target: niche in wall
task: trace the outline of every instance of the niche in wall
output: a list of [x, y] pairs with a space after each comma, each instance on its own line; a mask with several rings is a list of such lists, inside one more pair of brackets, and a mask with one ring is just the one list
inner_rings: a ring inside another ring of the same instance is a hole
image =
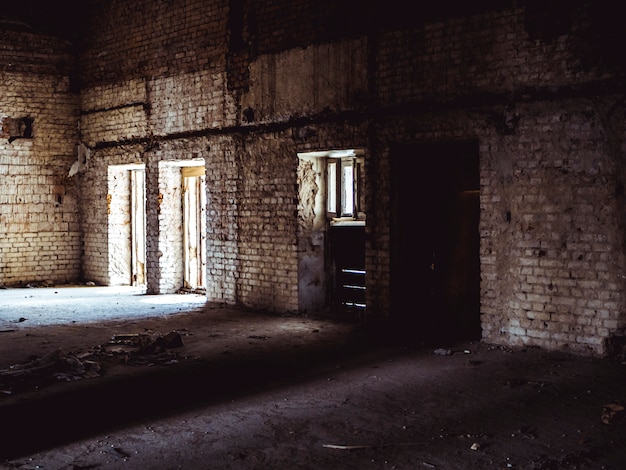
[[22, 117], [18, 118], [4, 117], [0, 119], [0, 138], [7, 138], [10, 144], [17, 139], [29, 139], [33, 138], [33, 127], [34, 119], [31, 117]]

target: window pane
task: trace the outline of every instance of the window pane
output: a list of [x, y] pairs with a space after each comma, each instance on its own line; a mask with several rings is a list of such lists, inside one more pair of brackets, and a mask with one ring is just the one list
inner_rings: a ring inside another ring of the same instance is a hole
[[335, 213], [337, 209], [337, 190], [336, 186], [337, 176], [337, 163], [333, 161], [328, 163], [327, 168], [327, 211], [330, 213]]
[[342, 191], [342, 205], [341, 216], [352, 216], [354, 213], [354, 169], [352, 161], [348, 160], [349, 161], [342, 161], [342, 179], [341, 183]]

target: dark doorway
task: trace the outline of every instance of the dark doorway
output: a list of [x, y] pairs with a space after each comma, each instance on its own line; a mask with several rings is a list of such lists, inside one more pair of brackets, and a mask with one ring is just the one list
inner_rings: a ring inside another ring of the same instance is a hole
[[479, 173], [478, 142], [472, 141], [404, 145], [393, 147], [391, 155], [391, 301], [392, 320], [413, 337], [439, 344], [466, 339], [480, 339], [480, 323], [479, 204]]

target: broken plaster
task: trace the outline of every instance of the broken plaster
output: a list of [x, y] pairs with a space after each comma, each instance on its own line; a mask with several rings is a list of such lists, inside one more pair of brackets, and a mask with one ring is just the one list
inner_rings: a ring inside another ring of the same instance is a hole
[[68, 176], [71, 177], [78, 173], [83, 171], [87, 168], [91, 153], [90, 149], [82, 142], [78, 144], [77, 160], [70, 168]]

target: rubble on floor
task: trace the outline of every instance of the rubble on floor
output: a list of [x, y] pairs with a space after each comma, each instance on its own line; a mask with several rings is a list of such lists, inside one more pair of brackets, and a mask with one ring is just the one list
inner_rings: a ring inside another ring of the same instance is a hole
[[102, 374], [106, 365], [115, 363], [136, 366], [171, 365], [179, 362], [179, 355], [171, 350], [183, 347], [182, 334], [175, 330], [164, 335], [147, 331], [142, 333], [122, 334], [115, 335], [106, 343], [82, 352], [68, 352], [58, 348], [43, 356], [32, 356], [25, 362], [13, 365], [0, 371], [0, 395], [12, 395], [20, 392], [36, 390], [50, 385], [56, 382], [71, 381], [97, 377]]

